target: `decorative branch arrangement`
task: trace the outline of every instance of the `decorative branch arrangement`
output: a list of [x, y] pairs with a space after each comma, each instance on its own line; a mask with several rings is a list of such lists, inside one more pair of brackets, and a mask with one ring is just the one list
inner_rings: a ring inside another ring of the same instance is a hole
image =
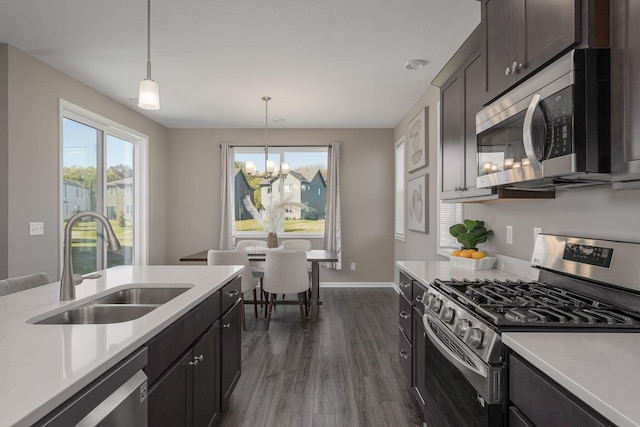
[[247, 210], [252, 216], [263, 228], [267, 233], [276, 233], [278, 230], [283, 228], [287, 207], [296, 207], [303, 210], [307, 210], [307, 206], [300, 203], [291, 201], [291, 195], [282, 201], [274, 204], [273, 197], [269, 197], [269, 206], [259, 211], [255, 208], [248, 195], [244, 198], [243, 202]]

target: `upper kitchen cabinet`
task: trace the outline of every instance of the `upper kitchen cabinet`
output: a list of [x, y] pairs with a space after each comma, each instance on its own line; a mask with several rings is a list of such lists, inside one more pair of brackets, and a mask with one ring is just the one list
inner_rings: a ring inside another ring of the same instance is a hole
[[486, 69], [486, 77], [484, 91], [484, 102], [488, 103], [556, 57], [575, 46], [588, 47], [608, 47], [608, 0], [482, 0], [482, 25], [484, 29], [482, 48]]
[[611, 17], [611, 117], [612, 171], [614, 175], [614, 181], [613, 188], [640, 188], [640, 81], [637, 77], [640, 72], [640, 24], [640, 3], [636, 0], [613, 0], [610, 5]]
[[462, 65], [458, 71], [444, 85], [441, 89], [441, 166], [441, 200], [448, 200], [486, 196], [492, 193], [491, 189], [476, 189], [477, 172], [475, 115], [482, 107], [482, 91], [483, 65], [479, 49], [476, 49]]

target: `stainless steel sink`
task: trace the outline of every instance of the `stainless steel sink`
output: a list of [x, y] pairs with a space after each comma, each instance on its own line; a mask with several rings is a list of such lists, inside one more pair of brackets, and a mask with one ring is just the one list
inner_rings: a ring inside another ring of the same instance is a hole
[[159, 305], [111, 305], [89, 304], [68, 310], [35, 323], [38, 324], [105, 324], [125, 322], [139, 318], [157, 308]]
[[98, 304], [163, 304], [167, 302], [188, 290], [189, 288], [180, 287], [162, 288], [139, 287], [137, 288], [131, 288], [120, 290], [98, 299], [94, 302]]
[[137, 286], [117, 290], [111, 293], [89, 301], [82, 305], [51, 315], [40, 315], [28, 320], [27, 323], [34, 324], [102, 324], [119, 323], [134, 320], [145, 315], [190, 289], [193, 285], [185, 285], [178, 287], [147, 287]]

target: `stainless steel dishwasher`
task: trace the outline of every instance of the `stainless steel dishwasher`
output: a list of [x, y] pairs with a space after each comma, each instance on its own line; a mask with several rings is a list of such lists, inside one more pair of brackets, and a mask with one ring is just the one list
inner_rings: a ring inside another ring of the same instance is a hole
[[82, 427], [97, 426], [103, 427], [122, 426], [147, 426], [148, 413], [147, 408], [147, 377], [142, 369], [147, 365], [147, 349], [142, 347], [81, 391], [39, 422], [36, 426], [59, 427], [78, 426]]

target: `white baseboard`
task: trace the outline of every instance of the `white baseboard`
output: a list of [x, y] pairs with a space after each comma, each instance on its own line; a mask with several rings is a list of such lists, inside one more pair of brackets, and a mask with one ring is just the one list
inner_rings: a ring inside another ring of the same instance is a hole
[[350, 287], [355, 288], [367, 287], [372, 288], [391, 287], [398, 288], [393, 282], [320, 282], [320, 287], [324, 288]]

